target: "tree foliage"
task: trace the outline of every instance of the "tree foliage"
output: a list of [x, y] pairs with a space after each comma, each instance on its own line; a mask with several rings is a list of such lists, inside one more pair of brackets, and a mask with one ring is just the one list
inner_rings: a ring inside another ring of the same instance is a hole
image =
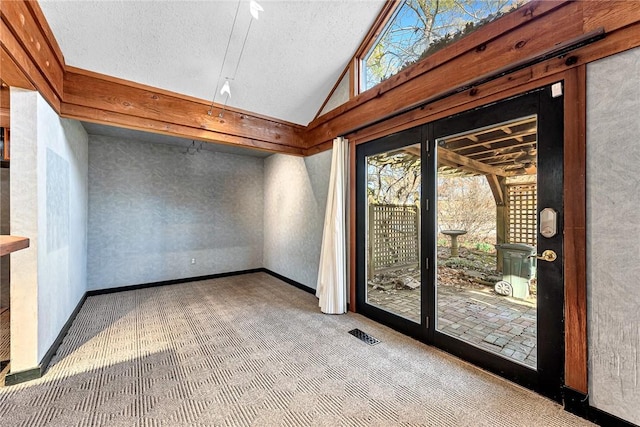
[[[453, 176], [439, 176], [437, 192], [438, 226], [439, 230], [466, 230], [467, 234], [460, 239], [477, 243], [494, 241], [496, 226], [496, 208], [495, 201], [485, 176]], [[421, 189], [421, 158], [409, 151], [403, 149], [367, 157], [367, 195], [369, 204], [407, 205], [419, 205]]]
[[401, 205], [418, 204], [420, 200], [421, 168], [421, 162], [419, 157], [403, 152], [391, 152], [368, 158], [367, 166], [368, 172], [368, 180], [367, 187], [369, 204], [386, 204]]
[[496, 229], [496, 207], [494, 199], [485, 176], [453, 177], [439, 177], [438, 182], [438, 223], [440, 230], [466, 230], [467, 234], [460, 239], [477, 243], [489, 241]]
[[436, 51], [470, 33], [481, 26], [520, 6], [526, 0], [405, 0], [395, 16], [388, 25], [383, 34], [365, 58], [364, 73], [364, 90], [368, 89]]

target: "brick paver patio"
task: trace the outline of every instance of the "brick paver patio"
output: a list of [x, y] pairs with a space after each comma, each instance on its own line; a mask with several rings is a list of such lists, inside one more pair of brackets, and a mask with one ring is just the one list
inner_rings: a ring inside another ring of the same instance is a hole
[[[449, 286], [438, 286], [438, 320], [437, 327], [439, 331], [461, 339], [479, 347], [502, 355], [508, 358], [532, 367], [537, 367], [537, 347], [536, 308], [533, 302], [495, 295], [490, 288], [478, 289]], [[408, 289], [389, 290], [373, 289], [369, 287], [368, 302], [386, 310], [418, 322], [420, 318], [420, 288], [412, 290]]]

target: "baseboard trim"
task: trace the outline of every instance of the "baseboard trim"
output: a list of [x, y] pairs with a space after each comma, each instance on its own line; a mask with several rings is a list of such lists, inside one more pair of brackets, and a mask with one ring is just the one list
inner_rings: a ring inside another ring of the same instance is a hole
[[87, 291], [87, 296], [93, 296], [141, 289], [153, 287], [163, 286], [193, 282], [197, 281], [208, 280], [227, 277], [260, 272], [265, 270], [261, 268], [255, 268], [257, 269], [252, 269], [230, 272], [199, 276], [179, 279], [175, 279], [164, 281], [152, 282], [141, 284], [118, 287], [107, 288]]
[[599, 409], [589, 406], [589, 411], [587, 419], [591, 421], [600, 426], [607, 427], [638, 427], [638, 426], [628, 421], [622, 419], [614, 415], [608, 413]]
[[605, 427], [639, 427], [634, 424], [625, 420], [589, 405], [589, 396], [583, 393], [579, 392], [567, 387], [564, 387], [564, 404], [565, 410], [599, 425]]
[[565, 386], [563, 387], [563, 391], [564, 409], [569, 412], [586, 419], [589, 411], [588, 396], [583, 393], [577, 391]]
[[316, 290], [310, 287], [288, 278], [284, 276], [263, 267], [262, 271], [272, 276], [293, 286], [311, 294], [315, 295]]
[[85, 301], [87, 297], [86, 291], [81, 298], [65, 324], [45, 355], [40, 363], [41, 370], [41, 374], [45, 373], [53, 357], [56, 353], [63, 340], [67, 334], [77, 316]]
[[37, 367], [23, 371], [6, 373], [5, 381], [5, 386], [10, 386], [42, 377], [48, 368], [51, 361], [68, 332], [84, 303], [87, 297], [86, 291], [81, 298], [66, 322], [63, 326], [60, 332], [48, 350]]
[[44, 374], [42, 369], [39, 365], [38, 367], [22, 371], [8, 373], [5, 378], [5, 386], [9, 386], [18, 384], [24, 382], [29, 381], [40, 378]]

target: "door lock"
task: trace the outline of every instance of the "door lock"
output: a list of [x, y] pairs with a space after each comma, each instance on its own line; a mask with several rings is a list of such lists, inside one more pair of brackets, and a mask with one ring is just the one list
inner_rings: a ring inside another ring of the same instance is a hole
[[552, 208], [547, 207], [543, 209], [540, 213], [540, 232], [543, 237], [548, 238], [554, 237], [557, 233], [557, 212]]
[[534, 257], [540, 260], [543, 260], [548, 262], [552, 262], [556, 260], [557, 258], [557, 254], [552, 250], [546, 250], [540, 255], [532, 255], [528, 258], [532, 258]]

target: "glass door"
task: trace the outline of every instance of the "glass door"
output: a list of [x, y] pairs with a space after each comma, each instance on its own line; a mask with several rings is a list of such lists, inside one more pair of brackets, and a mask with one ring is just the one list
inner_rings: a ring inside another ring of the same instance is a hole
[[435, 139], [437, 151], [437, 251], [436, 299], [438, 308], [436, 312], [436, 330], [535, 370], [537, 366], [537, 282], [536, 278], [537, 202], [537, 115], [531, 115]]
[[432, 162], [435, 208], [432, 213], [433, 234], [437, 236], [432, 255], [436, 267], [432, 276], [434, 299], [434, 343], [488, 369], [495, 371], [559, 400], [563, 369], [563, 319], [562, 234], [559, 222], [562, 212], [562, 157], [563, 135], [562, 97], [552, 99], [549, 87], [511, 100], [435, 122], [433, 126], [434, 154]]
[[357, 304], [359, 312], [372, 316], [412, 336], [426, 336], [423, 321], [423, 283], [421, 247], [422, 237], [421, 227], [422, 217], [422, 149], [422, 128], [415, 128], [357, 147], [358, 165], [357, 172], [358, 190], [357, 194], [358, 214], [357, 218], [358, 242], [358, 281]]
[[563, 100], [561, 87], [556, 86], [553, 97], [548, 87], [356, 146], [356, 304], [358, 312], [557, 400], [561, 398], [564, 363], [563, 317], [564, 297], [562, 258], [563, 170]]

